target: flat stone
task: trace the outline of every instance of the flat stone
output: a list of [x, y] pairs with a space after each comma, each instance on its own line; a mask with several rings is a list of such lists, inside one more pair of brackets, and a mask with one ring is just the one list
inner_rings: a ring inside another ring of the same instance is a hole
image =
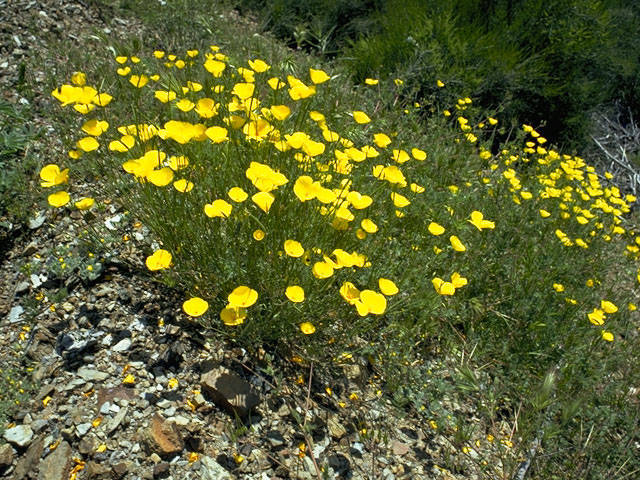
[[5, 440], [11, 444], [20, 447], [26, 447], [32, 439], [34, 434], [30, 426], [26, 425], [18, 425], [14, 427], [6, 430], [4, 434]]
[[88, 422], [86, 423], [82, 423], [78, 425], [76, 425], [76, 430], [77, 436], [81, 438], [85, 436], [89, 431], [91, 429], [92, 425], [92, 424]]
[[9, 313], [9, 322], [12, 323], [16, 323], [21, 321], [24, 310], [22, 306], [17, 305], [17, 306], [12, 307]]
[[201, 476], [203, 480], [231, 480], [232, 478], [228, 471], [212, 458], [207, 456], [200, 457], [201, 466], [200, 470]]
[[77, 374], [86, 381], [102, 381], [108, 378], [110, 374], [86, 367], [82, 367], [77, 370]]
[[409, 445], [403, 443], [398, 441], [394, 441], [392, 445], [392, 450], [395, 455], [399, 455], [401, 456], [407, 454], [409, 451]]
[[143, 440], [148, 449], [152, 452], [156, 453], [162, 457], [180, 453], [184, 448], [184, 440], [176, 424], [166, 420], [160, 415], [156, 413], [151, 419], [151, 425], [143, 431]]
[[327, 426], [330, 436], [335, 439], [339, 439], [345, 436], [347, 432], [345, 427], [339, 422], [337, 415], [330, 415], [327, 420]]
[[14, 456], [13, 449], [10, 444], [6, 443], [0, 446], [0, 468], [7, 467], [13, 463]]
[[28, 224], [28, 226], [31, 230], [35, 230], [43, 225], [46, 218], [44, 214], [43, 213], [39, 213], [37, 217], [30, 220]]
[[119, 426], [126, 416], [128, 412], [128, 407], [124, 407], [118, 412], [115, 417], [111, 419], [107, 425], [107, 435], [111, 435]]
[[72, 465], [72, 451], [70, 445], [64, 440], [60, 445], [41, 462], [39, 471], [38, 480], [68, 480], [69, 478]]
[[130, 338], [125, 338], [121, 340], [118, 343], [112, 347], [112, 350], [116, 352], [123, 352], [129, 350], [132, 344], [132, 342]]
[[250, 384], [231, 371], [223, 367], [218, 367], [206, 373], [201, 376], [201, 387], [211, 398], [218, 406], [233, 414], [243, 417], [254, 407], [259, 404], [261, 400], [258, 394], [252, 388]]

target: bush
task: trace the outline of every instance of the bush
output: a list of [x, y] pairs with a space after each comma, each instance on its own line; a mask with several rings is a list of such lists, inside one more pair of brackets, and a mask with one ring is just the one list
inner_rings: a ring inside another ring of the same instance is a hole
[[[486, 428], [498, 434], [515, 411], [521, 428], [518, 449], [523, 453], [539, 434], [562, 436], [564, 448], [575, 449], [576, 400], [587, 410], [582, 419], [595, 426], [600, 419], [598, 392], [607, 391], [607, 402], [620, 402], [628, 390], [613, 391], [615, 382], [632, 382], [638, 373], [619, 360], [636, 341], [633, 323], [639, 239], [625, 223], [633, 201], [579, 157], [559, 154], [531, 125], [519, 129], [516, 139], [492, 151], [500, 124], [464, 97], [444, 112], [434, 103], [425, 128], [418, 116], [424, 107], [399, 102], [402, 79], [386, 83], [371, 78], [354, 92], [339, 77], [315, 68], [287, 75], [287, 65], [224, 53], [216, 46], [172, 53], [156, 50], [153, 56], [119, 55], [113, 67], [88, 84], [86, 75], [78, 72], [52, 95], [80, 115], [70, 153], [71, 177], [102, 178], [95, 186], [102, 196], [117, 197], [131, 213], [149, 227], [161, 245], [147, 252], [145, 264], [155, 275], [185, 292], [184, 312], [204, 327], [250, 347], [282, 341], [303, 356], [323, 362], [347, 360], [355, 353], [366, 354], [405, 399], [433, 416], [439, 406], [419, 404], [425, 393], [409, 371], [439, 348], [456, 359], [462, 352], [466, 395], [484, 406]], [[72, 209], [65, 166], [48, 165], [39, 173], [45, 186], [56, 191], [47, 200], [56, 208]], [[91, 209], [95, 200], [73, 194], [75, 209]], [[611, 379], [602, 379], [601, 370], [610, 371]]]

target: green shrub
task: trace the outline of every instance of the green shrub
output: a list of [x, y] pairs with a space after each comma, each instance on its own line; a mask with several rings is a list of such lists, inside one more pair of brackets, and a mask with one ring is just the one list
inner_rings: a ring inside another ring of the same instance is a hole
[[[332, 78], [321, 70], [294, 71], [287, 59], [260, 61], [253, 55], [200, 46], [198, 50], [119, 55], [111, 68], [87, 79], [80, 73], [52, 93], [75, 114], [78, 131], [68, 132], [72, 148], [67, 166], [47, 165], [39, 174], [54, 192], [48, 202], [61, 210], [93, 208], [94, 201], [63, 189], [69, 179], [100, 177], [94, 196], [116, 198], [152, 231], [160, 247], [146, 253], [145, 264], [157, 276], [185, 293], [184, 311], [210, 333], [222, 334], [250, 348], [282, 341], [298, 354], [321, 362], [346, 361], [354, 354], [367, 355], [395, 391], [397, 404], [414, 405], [431, 418], [444, 410], [438, 392], [427, 392], [416, 376], [434, 356], [459, 365], [455, 386], [441, 384], [444, 393], [474, 402], [484, 415], [477, 430], [497, 436], [515, 455], [502, 465], [504, 475], [537, 437], [563, 439], [552, 460], [557, 472], [583, 454], [599, 458], [597, 450], [584, 449], [576, 434], [586, 425], [598, 429], [598, 449], [634, 418], [630, 410], [603, 426], [600, 420], [626, 397], [628, 390], [615, 391], [615, 384], [632, 385], [638, 370], [623, 361], [637, 344], [634, 298], [638, 289], [638, 240], [628, 216], [633, 201], [579, 157], [559, 154], [532, 126], [520, 127], [511, 142], [497, 143], [500, 124], [467, 98], [455, 98], [451, 85], [437, 88], [434, 101], [426, 106], [403, 103], [399, 94], [410, 82], [374, 82], [352, 91], [339, 70]], [[474, 434], [457, 411], [459, 429], [452, 436], [462, 449]], [[437, 106], [451, 97], [457, 100], [446, 112]], [[505, 434], [515, 421], [518, 434]], [[562, 458], [560, 447], [576, 455]], [[429, 107], [426, 119], [418, 116]]]

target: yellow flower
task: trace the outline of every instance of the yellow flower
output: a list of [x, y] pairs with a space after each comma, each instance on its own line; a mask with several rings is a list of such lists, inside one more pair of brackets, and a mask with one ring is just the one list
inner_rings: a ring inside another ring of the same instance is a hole
[[84, 137], [76, 142], [77, 148], [85, 152], [90, 152], [95, 150], [99, 148], [99, 144], [97, 140], [93, 137]]
[[380, 148], [385, 148], [391, 143], [391, 139], [386, 134], [382, 133], [377, 133], [375, 134], [374, 135], [374, 143]]
[[256, 229], [253, 233], [252, 235], [253, 237], [256, 241], [260, 241], [264, 239], [265, 235], [265, 232], [259, 229]]
[[262, 210], [266, 213], [268, 213], [275, 199], [274, 195], [269, 192], [258, 192], [252, 196], [252, 201]]
[[247, 312], [245, 308], [228, 305], [220, 313], [220, 317], [224, 324], [228, 326], [235, 326], [239, 325], [243, 323], [247, 316]]
[[119, 68], [116, 71], [118, 75], [123, 76], [123, 77], [128, 75], [131, 71], [131, 69], [128, 65], [127, 67]]
[[206, 204], [204, 207], [205, 214], [211, 218], [217, 217], [228, 218], [232, 210], [232, 205], [225, 201], [226, 200], [218, 199], [209, 204]]
[[185, 168], [189, 165], [189, 159], [183, 155], [178, 156], [173, 156], [169, 158], [168, 166], [175, 171], [181, 170]]
[[111, 151], [115, 151], [123, 153], [129, 151], [135, 144], [135, 138], [130, 135], [123, 135], [120, 140], [115, 140], [110, 142], [108, 148]]
[[232, 291], [228, 296], [228, 301], [230, 306], [234, 307], [247, 308], [255, 304], [258, 298], [258, 293], [254, 290], [247, 286], [239, 286]]
[[424, 151], [417, 148], [413, 148], [411, 152], [412, 156], [417, 160], [422, 161], [426, 159], [428, 154]]
[[452, 246], [453, 249], [458, 252], [462, 252], [466, 251], [466, 247], [464, 245], [457, 236], [454, 235], [450, 237], [450, 242]]
[[225, 127], [214, 126], [206, 129], [205, 134], [210, 140], [217, 144], [228, 140], [228, 131]]
[[471, 214], [471, 219], [468, 221], [481, 231], [484, 229], [495, 229], [495, 223], [489, 220], [485, 220], [483, 214], [478, 211], [473, 211]]
[[438, 88], [442, 88], [446, 85], [440, 80], [437, 80], [436, 84]]
[[270, 65], [267, 64], [267, 63], [260, 59], [256, 59], [254, 60], [248, 60], [248, 63], [253, 70], [258, 73], [262, 73], [270, 69]]
[[398, 293], [399, 289], [393, 281], [385, 278], [379, 278], [378, 283], [380, 290], [384, 295], [388, 296], [392, 296]]
[[367, 218], [368, 219], [363, 219], [361, 222], [361, 226], [364, 231], [371, 234], [377, 232], [378, 230], [378, 226], [371, 220]]
[[237, 83], [232, 90], [232, 94], [236, 95], [238, 97], [242, 100], [246, 100], [252, 97], [255, 90], [255, 84], [251, 83]]
[[546, 210], [540, 208], [539, 213], [542, 218], [546, 218], [550, 216], [552, 214]]
[[369, 116], [364, 112], [360, 111], [354, 111], [352, 112], [354, 121], [359, 124], [366, 124], [371, 122], [371, 120]]
[[282, 88], [287, 85], [286, 84], [276, 77], [271, 77], [267, 82], [269, 85], [273, 90], [277, 90]]
[[614, 340], [614, 336], [611, 332], [604, 330], [601, 333], [601, 335], [602, 339], [608, 342], [613, 342]]
[[286, 119], [291, 114], [291, 110], [288, 106], [284, 105], [275, 105], [270, 108], [270, 112], [271, 112], [274, 118], [281, 121]]
[[71, 81], [74, 85], [82, 87], [86, 84], [86, 75], [82, 72], [74, 72], [71, 77]]
[[299, 286], [290, 286], [286, 288], [285, 294], [289, 300], [295, 303], [299, 303], [304, 301], [305, 296], [303, 288]]
[[454, 285], [450, 282], [446, 282], [439, 277], [435, 277], [432, 281], [432, 283], [437, 293], [441, 295], [452, 295], [455, 293], [455, 289]]
[[326, 261], [319, 261], [314, 264], [312, 268], [312, 272], [315, 277], [320, 279], [324, 279], [328, 278], [332, 276], [334, 272], [334, 266]]
[[330, 77], [327, 73], [322, 70], [316, 70], [311, 68], [309, 69], [311, 82], [315, 84], [320, 84], [325, 82], [329, 80], [331, 78]]
[[348, 282], [344, 282], [340, 289], [340, 294], [348, 303], [353, 305], [359, 299], [360, 295], [360, 291], [355, 287], [353, 283], [346, 281]]
[[359, 299], [355, 303], [359, 316], [365, 316], [371, 313], [377, 315], [383, 314], [387, 306], [387, 299], [381, 294], [372, 290], [364, 290], [360, 292]]
[[181, 179], [176, 181], [173, 183], [175, 189], [183, 193], [187, 193], [193, 189], [194, 185], [192, 182], [188, 181], [185, 179]]
[[48, 203], [52, 206], [57, 208], [61, 207], [65, 205], [70, 201], [70, 197], [68, 193], [64, 191], [59, 191], [48, 196]]
[[553, 288], [556, 292], [560, 293], [565, 291], [565, 286], [559, 283], [553, 283]]
[[303, 334], [308, 335], [315, 333], [316, 329], [314, 325], [312, 323], [308, 322], [304, 322], [300, 324], [300, 330], [301, 330]]
[[167, 185], [173, 180], [174, 174], [170, 167], [164, 167], [157, 170], [153, 170], [147, 174], [146, 179], [151, 183], [157, 186], [162, 187]]
[[186, 314], [192, 317], [198, 317], [204, 314], [208, 309], [208, 302], [199, 297], [193, 297], [183, 303], [183, 309]]
[[408, 153], [404, 150], [398, 149], [394, 149], [392, 152], [392, 159], [398, 163], [401, 164], [405, 163], [410, 160], [410, 157]]
[[134, 86], [138, 88], [142, 88], [143, 87], [148, 83], [149, 79], [149, 77], [145, 75], [131, 75], [129, 79], [129, 82]]
[[604, 324], [604, 319], [605, 321], [606, 316], [603, 310], [596, 308], [594, 308], [592, 312], [588, 313], [588, 318], [591, 323], [597, 326], [600, 326]]
[[95, 201], [93, 198], [89, 197], [85, 197], [78, 201], [76, 201], [74, 205], [75, 205], [77, 209], [82, 210], [87, 210], [91, 208], [94, 205]]
[[231, 200], [235, 202], [240, 203], [244, 201], [248, 198], [248, 195], [242, 188], [238, 187], [233, 187], [228, 191], [228, 195]]
[[40, 178], [44, 181], [40, 182], [42, 187], [47, 188], [59, 185], [68, 182], [69, 170], [68, 168], [61, 171], [57, 165], [53, 164], [48, 164], [43, 167], [40, 172]]
[[160, 249], [155, 251], [151, 256], [147, 257], [145, 264], [149, 270], [154, 271], [165, 269], [169, 268], [171, 264], [172, 260], [172, 255], [168, 250]]
[[210, 73], [216, 78], [221, 77], [223, 72], [226, 68], [226, 64], [220, 60], [216, 60], [212, 58], [210, 58], [205, 61], [204, 66], [206, 70]]
[[606, 300], [602, 300], [601, 303], [601, 308], [606, 314], [610, 314], [614, 313], [618, 311], [618, 307], [614, 304], [611, 302]]
[[160, 102], [165, 103], [175, 100], [176, 96], [176, 92], [172, 91], [169, 91], [159, 90], [154, 92], [154, 97], [160, 101]]
[[188, 99], [184, 98], [174, 104], [180, 110], [184, 112], [188, 112], [194, 108], [195, 104]]
[[365, 84], [373, 86], [378, 84], [379, 82], [379, 80], [370, 78], [366, 78], [365, 80]]
[[294, 240], [289, 239], [284, 242], [284, 249], [286, 254], [291, 257], [297, 258], [301, 257], [304, 253], [304, 249], [301, 244], [301, 243]]
[[441, 226], [441, 225], [435, 222], [431, 222], [428, 226], [428, 230], [432, 235], [437, 236], [441, 235], [445, 232], [445, 228]]
[[82, 125], [82, 130], [89, 135], [94, 136], [99, 136], [103, 133], [108, 130], [109, 126], [108, 122], [94, 119], [86, 122]]
[[411, 202], [404, 196], [398, 193], [394, 192], [391, 193], [391, 198], [393, 202], [396, 207], [401, 208], [408, 206]]

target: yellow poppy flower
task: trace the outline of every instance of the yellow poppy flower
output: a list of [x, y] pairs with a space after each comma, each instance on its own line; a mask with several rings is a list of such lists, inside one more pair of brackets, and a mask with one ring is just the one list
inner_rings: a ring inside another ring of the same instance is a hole
[[145, 263], [147, 267], [150, 271], [155, 271], [163, 269], [167, 269], [171, 264], [172, 258], [172, 254], [168, 251], [163, 249], [159, 249], [146, 259]]
[[304, 301], [305, 296], [303, 288], [299, 286], [290, 286], [286, 288], [285, 294], [289, 300], [295, 303], [299, 303]]
[[228, 301], [230, 306], [243, 308], [247, 308], [255, 304], [258, 298], [258, 293], [254, 290], [247, 286], [239, 286], [232, 291], [228, 296]]
[[208, 302], [199, 297], [193, 297], [183, 303], [183, 309], [186, 314], [192, 317], [198, 317], [202, 315], [207, 311], [209, 306]]
[[61, 207], [65, 205], [70, 202], [70, 197], [68, 193], [64, 191], [59, 191], [48, 196], [48, 203], [52, 206], [57, 208]]
[[312, 323], [308, 322], [304, 322], [300, 324], [300, 330], [301, 330], [303, 334], [308, 335], [315, 333], [316, 329], [314, 325]]

